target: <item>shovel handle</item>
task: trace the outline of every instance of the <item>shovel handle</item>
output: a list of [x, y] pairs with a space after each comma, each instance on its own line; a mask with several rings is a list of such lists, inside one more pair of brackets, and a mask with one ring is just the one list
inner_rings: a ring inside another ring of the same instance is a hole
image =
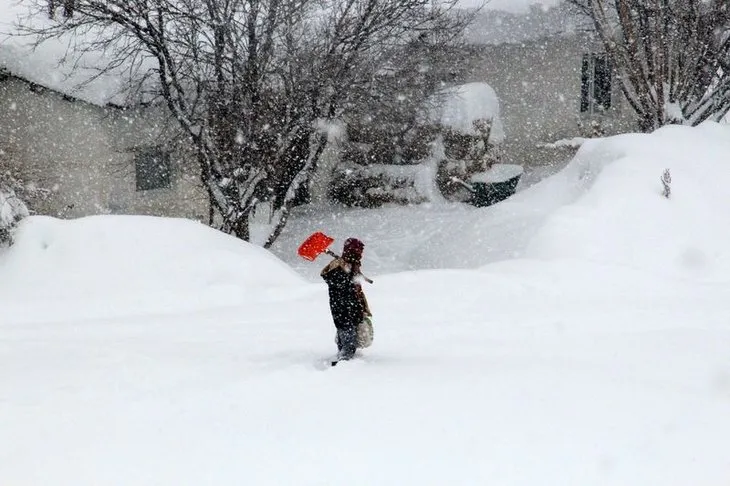
[[[339, 255], [328, 249], [328, 250], [325, 251], [326, 254], [334, 258], [340, 258], [340, 255]], [[373, 285], [374, 281], [370, 279], [360, 272], [359, 275], [367, 282]]]

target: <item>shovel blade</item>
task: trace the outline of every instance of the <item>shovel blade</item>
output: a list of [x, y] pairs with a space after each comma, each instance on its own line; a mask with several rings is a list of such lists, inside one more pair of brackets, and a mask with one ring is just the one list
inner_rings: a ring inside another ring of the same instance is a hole
[[297, 253], [303, 258], [312, 262], [318, 256], [327, 250], [334, 240], [334, 239], [321, 232], [315, 232], [306, 239], [299, 247]]

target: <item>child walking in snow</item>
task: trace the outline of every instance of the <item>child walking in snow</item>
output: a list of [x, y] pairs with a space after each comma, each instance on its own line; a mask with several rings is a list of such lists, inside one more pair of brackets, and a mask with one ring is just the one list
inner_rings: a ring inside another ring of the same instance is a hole
[[371, 313], [360, 282], [361, 275], [360, 270], [364, 244], [356, 238], [348, 238], [344, 243], [342, 256], [333, 260], [321, 272], [321, 276], [328, 285], [330, 309], [337, 332], [338, 360], [349, 360], [354, 356], [357, 346], [357, 328], [366, 316], [371, 318]]

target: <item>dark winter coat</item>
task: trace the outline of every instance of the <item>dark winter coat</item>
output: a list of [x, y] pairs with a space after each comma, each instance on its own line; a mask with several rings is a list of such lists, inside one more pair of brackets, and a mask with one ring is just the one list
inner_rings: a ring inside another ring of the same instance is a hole
[[355, 281], [351, 265], [341, 259], [335, 259], [323, 269], [321, 275], [328, 286], [330, 308], [334, 323], [337, 329], [355, 328], [363, 320], [365, 313], [369, 312], [359, 283]]

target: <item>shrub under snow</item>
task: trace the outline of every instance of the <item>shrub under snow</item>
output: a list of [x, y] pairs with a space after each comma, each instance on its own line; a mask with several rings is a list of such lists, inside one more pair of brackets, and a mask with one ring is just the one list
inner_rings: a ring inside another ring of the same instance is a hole
[[12, 230], [17, 223], [29, 214], [28, 210], [24, 202], [18, 197], [13, 189], [7, 184], [0, 182], [0, 246], [8, 245], [11, 242]]

